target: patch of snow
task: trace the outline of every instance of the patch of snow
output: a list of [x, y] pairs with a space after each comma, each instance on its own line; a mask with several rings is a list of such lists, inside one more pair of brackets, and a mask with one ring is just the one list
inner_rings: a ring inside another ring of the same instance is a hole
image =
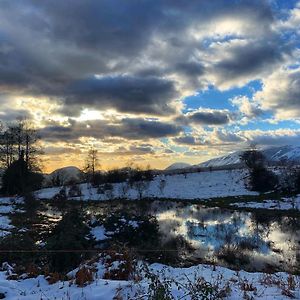
[[14, 207], [11, 205], [0, 205], [0, 214], [5, 214], [12, 213], [14, 211]]
[[0, 233], [1, 235], [1, 231], [4, 230], [6, 231], [11, 229], [15, 227], [14, 226], [10, 224], [10, 220], [8, 216], [0, 216]]
[[107, 236], [105, 234], [105, 230], [104, 226], [96, 226], [91, 229], [91, 233], [93, 237], [94, 237], [96, 241], [101, 241], [107, 239]]

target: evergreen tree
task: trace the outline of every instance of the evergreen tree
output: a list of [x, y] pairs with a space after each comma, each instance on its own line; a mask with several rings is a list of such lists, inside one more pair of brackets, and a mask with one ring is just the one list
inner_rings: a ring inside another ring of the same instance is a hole
[[53, 271], [60, 272], [66, 272], [71, 270], [79, 265], [83, 259], [88, 258], [89, 254], [84, 250], [88, 250], [92, 246], [92, 242], [88, 238], [90, 231], [89, 227], [84, 223], [84, 219], [82, 214], [77, 209], [73, 209], [66, 213], [61, 220], [54, 229], [46, 243], [46, 249], [52, 252], [49, 256], [50, 267]]
[[5, 171], [2, 177], [2, 187], [1, 192], [5, 194], [12, 195], [19, 194], [17, 195], [22, 195], [33, 190], [40, 188], [42, 184], [43, 178], [42, 174], [36, 173], [30, 170], [28, 165], [24, 158], [24, 151], [22, 151], [19, 159], [13, 162]]

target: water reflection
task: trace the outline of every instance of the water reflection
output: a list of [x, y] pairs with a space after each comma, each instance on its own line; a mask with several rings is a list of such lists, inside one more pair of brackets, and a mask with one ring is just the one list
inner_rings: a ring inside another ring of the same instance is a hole
[[[300, 272], [300, 221], [299, 216], [288, 216], [289, 212], [285, 212], [285, 215], [277, 215], [273, 212], [261, 210], [253, 212], [215, 208], [208, 208], [200, 205], [162, 201], [146, 202], [132, 201], [124, 203], [122, 201], [113, 203], [107, 202], [99, 202], [95, 203], [85, 202], [81, 208], [91, 220], [96, 217], [102, 219], [115, 213], [124, 214], [133, 219], [140, 215], [151, 215], [156, 217], [162, 238], [162, 246], [175, 238], [181, 241], [179, 245], [194, 249], [194, 251], [179, 251], [185, 253], [182, 257], [182, 263], [188, 265], [201, 262], [214, 263], [232, 268], [243, 269], [250, 271], [279, 271]], [[47, 207], [43, 214], [58, 221], [61, 217], [60, 211], [52, 210]]]
[[180, 206], [174, 204], [173, 207], [159, 207], [155, 204], [153, 209], [156, 213], [159, 223], [161, 231], [165, 237], [178, 236], [184, 237], [188, 243], [192, 245], [195, 249], [193, 253], [192, 258], [228, 266], [241, 266], [250, 271], [268, 271], [287, 270], [295, 272], [299, 271], [300, 235], [300, 222], [298, 218], [274, 216], [270, 216], [246, 212], [228, 210], [217, 208], [206, 208], [198, 205]]

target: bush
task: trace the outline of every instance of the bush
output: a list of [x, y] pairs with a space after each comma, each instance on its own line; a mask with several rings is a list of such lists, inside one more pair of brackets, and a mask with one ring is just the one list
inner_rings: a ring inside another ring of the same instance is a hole
[[80, 197], [82, 194], [81, 190], [79, 185], [74, 183], [74, 184], [71, 185], [68, 192], [68, 196], [71, 197]]
[[59, 203], [67, 201], [67, 197], [66, 188], [64, 187], [62, 188], [61, 188], [59, 192], [51, 199], [56, 202], [61, 202]]
[[252, 191], [262, 192], [266, 192], [272, 190], [276, 188], [278, 184], [278, 179], [276, 175], [265, 167], [265, 158], [262, 153], [256, 150], [249, 150], [244, 152], [241, 156], [241, 160], [244, 162], [250, 173], [249, 186]]
[[252, 191], [265, 192], [273, 190], [277, 187], [278, 183], [278, 179], [276, 175], [272, 172], [264, 168], [259, 168], [251, 170], [250, 171], [250, 181], [249, 183]]
[[92, 282], [94, 278], [94, 270], [85, 266], [84, 266], [77, 271], [75, 275], [75, 282], [79, 287], [83, 287], [88, 284]]
[[147, 249], [146, 244], [150, 248], [157, 246], [159, 242], [159, 227], [156, 219], [152, 217], [136, 217], [135, 219], [131, 219], [125, 214], [120, 215], [113, 215], [108, 217], [103, 224], [107, 232], [112, 232], [114, 233], [112, 237], [114, 241], [122, 244], [126, 244], [130, 247], [138, 247], [143, 250]]
[[31, 215], [36, 213], [38, 206], [39, 208], [40, 203], [35, 197], [33, 193], [28, 193], [24, 195], [24, 207], [28, 215]]
[[19, 159], [11, 164], [5, 171], [2, 177], [2, 187], [1, 192], [5, 194], [12, 195], [22, 195], [25, 193], [41, 188], [43, 180], [42, 174], [33, 172], [29, 170], [27, 164], [23, 159]]

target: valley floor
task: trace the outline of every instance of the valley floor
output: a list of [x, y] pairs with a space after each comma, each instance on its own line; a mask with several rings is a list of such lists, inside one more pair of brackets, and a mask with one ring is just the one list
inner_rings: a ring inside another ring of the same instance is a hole
[[[80, 187], [82, 195], [79, 197], [71, 197], [77, 200], [107, 200], [115, 198], [137, 199], [142, 198], [157, 198], [180, 199], [206, 199], [218, 197], [249, 195], [257, 195], [257, 193], [249, 191], [245, 186], [245, 177], [247, 177], [248, 171], [241, 169], [235, 170], [227, 170], [170, 175], [159, 175], [149, 182], [140, 183], [130, 186], [127, 182], [112, 184], [112, 189], [108, 190], [94, 188], [86, 184], [81, 184]], [[36, 196], [41, 199], [51, 199], [59, 192], [60, 188], [48, 188], [37, 191]]]
[[[70, 196], [69, 199], [76, 200], [103, 200], [125, 198], [133, 200], [141, 198], [164, 198], [180, 200], [187, 200], [217, 201], [216, 199], [224, 197], [231, 197], [237, 200], [229, 204], [239, 208], [287, 210], [291, 209], [300, 210], [300, 198], [284, 198], [277, 200], [268, 199], [267, 194], [263, 201], [259, 198], [255, 200], [258, 194], [247, 190], [245, 186], [246, 171], [241, 170], [220, 171], [195, 173], [167, 176], [156, 176], [154, 180], [142, 187], [136, 186], [131, 187], [126, 183], [113, 184], [110, 190], [97, 189], [85, 184], [80, 184], [81, 196]], [[283, 272], [271, 274], [261, 273], [250, 273], [243, 271], [236, 271], [223, 267], [217, 267], [201, 264], [188, 268], [175, 268], [159, 264], [153, 264], [148, 267], [152, 274], [156, 274], [164, 282], [169, 282], [170, 290], [175, 299], [192, 299], [188, 291], [192, 284], [201, 282], [208, 287], [213, 287], [226, 299], [296, 299], [300, 299], [300, 277]], [[127, 280], [118, 280], [104, 279], [104, 273], [109, 269], [118, 267], [118, 261], [108, 266], [102, 259], [90, 266], [94, 268], [93, 281], [79, 288], [71, 275], [69, 280], [49, 284], [44, 276], [39, 276], [35, 278], [27, 278], [26, 274], [21, 278], [8, 281], [7, 276], [13, 272], [9, 265], [4, 265], [0, 270], [0, 295], [9, 300], [43, 300], [50, 299], [75, 300], [84, 299], [88, 300], [111, 299], [147, 299], [150, 292], [151, 281], [143, 276]], [[18, 206], [23, 200], [18, 198], [0, 198], [0, 238], [10, 233], [13, 228], [10, 218], [11, 214], [19, 210]], [[51, 199], [62, 189], [60, 187], [43, 189], [35, 193], [39, 199]], [[103, 232], [94, 232], [103, 236]], [[178, 284], [183, 286], [178, 290]], [[242, 200], [245, 195], [246, 201]]]

